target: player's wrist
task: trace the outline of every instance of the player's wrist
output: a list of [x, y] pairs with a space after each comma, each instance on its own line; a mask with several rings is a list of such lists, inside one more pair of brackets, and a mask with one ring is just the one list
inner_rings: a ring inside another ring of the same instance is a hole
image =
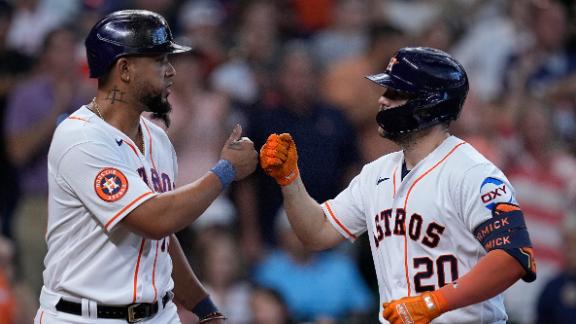
[[221, 183], [223, 188], [226, 188], [229, 184], [233, 182], [236, 176], [236, 173], [234, 167], [230, 161], [225, 159], [221, 159], [212, 167], [210, 171], [216, 175], [219, 179]]
[[199, 302], [191, 311], [199, 318], [199, 323], [205, 323], [217, 319], [226, 319], [226, 316], [222, 313], [217, 308], [210, 298], [210, 296], [207, 296]]
[[439, 290], [436, 290], [429, 293], [429, 294], [432, 299], [434, 304], [438, 311], [438, 316], [443, 313], [449, 310], [450, 310], [448, 301], [447, 300], [443, 293]]
[[275, 178], [276, 182], [281, 186], [287, 186], [291, 184], [298, 178], [299, 174], [299, 170], [297, 166], [295, 166], [293, 170], [292, 170], [286, 175], [279, 176]]

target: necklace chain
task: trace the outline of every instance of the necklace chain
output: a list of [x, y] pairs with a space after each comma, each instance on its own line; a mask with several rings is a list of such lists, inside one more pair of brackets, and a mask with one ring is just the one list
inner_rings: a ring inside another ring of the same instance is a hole
[[101, 119], [105, 121], [105, 120], [102, 115], [99, 109], [99, 105], [96, 103], [95, 98], [95, 96], [92, 100], [91, 105], [92, 103], [92, 107], [94, 107], [98, 115]]
[[[106, 121], [105, 120], [99, 108], [99, 106], [96, 102], [95, 100], [96, 98], [94, 97], [91, 102], [91, 106], [95, 109], [98, 116], [100, 118], [104, 121]], [[144, 136], [140, 126], [138, 128], [138, 133], [142, 134], [141, 135], [141, 139], [142, 143], [140, 148], [142, 154], [144, 154]]]

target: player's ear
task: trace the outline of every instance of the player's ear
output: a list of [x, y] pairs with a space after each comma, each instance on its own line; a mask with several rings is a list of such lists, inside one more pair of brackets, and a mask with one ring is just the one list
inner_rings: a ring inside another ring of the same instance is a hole
[[115, 65], [118, 71], [119, 71], [120, 79], [125, 82], [129, 82], [130, 80], [130, 62], [126, 57], [122, 57], [117, 60]]

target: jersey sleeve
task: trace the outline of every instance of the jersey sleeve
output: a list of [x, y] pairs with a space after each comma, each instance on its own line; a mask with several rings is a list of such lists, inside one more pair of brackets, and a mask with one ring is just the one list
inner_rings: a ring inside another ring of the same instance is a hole
[[513, 188], [509, 181], [501, 171], [495, 166], [489, 163], [479, 164], [466, 171], [460, 181], [459, 192], [456, 196], [460, 200], [456, 203], [460, 208], [460, 213], [468, 229], [472, 232], [480, 224], [492, 217], [492, 211], [498, 203], [508, 203], [517, 204]]
[[338, 194], [334, 199], [328, 200], [321, 205], [326, 216], [333, 226], [346, 238], [351, 241], [355, 241], [359, 235], [363, 234], [366, 230], [366, 223], [364, 213], [364, 202], [362, 198], [361, 173], [351, 181], [348, 187]]
[[139, 175], [137, 168], [122, 159], [114, 148], [100, 142], [85, 142], [71, 148], [64, 153], [56, 166], [57, 182], [78, 199], [102, 225], [108, 232], [129, 213], [141, 204], [156, 195], [146, 184]]

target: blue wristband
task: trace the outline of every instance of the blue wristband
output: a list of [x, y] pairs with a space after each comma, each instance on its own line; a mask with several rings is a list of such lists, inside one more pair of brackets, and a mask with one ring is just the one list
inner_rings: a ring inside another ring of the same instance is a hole
[[235, 171], [233, 166], [231, 162], [222, 158], [214, 167], [212, 167], [210, 171], [217, 175], [221, 182], [225, 189], [235, 178]]
[[211, 300], [209, 296], [207, 296], [197, 304], [192, 310], [192, 311], [199, 319], [203, 319], [212, 314], [217, 313], [219, 312], [217, 308]]

